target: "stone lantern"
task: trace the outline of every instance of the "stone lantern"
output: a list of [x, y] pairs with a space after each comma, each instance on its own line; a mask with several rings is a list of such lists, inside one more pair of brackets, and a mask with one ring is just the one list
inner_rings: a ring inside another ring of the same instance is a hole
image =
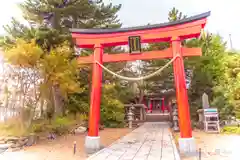
[[133, 104], [129, 107], [129, 111], [127, 115], [128, 115], [128, 121], [130, 130], [132, 127], [132, 123], [134, 119], [134, 115], [133, 111], [135, 108], [133, 105]]
[[178, 113], [178, 109], [176, 103], [174, 103], [173, 106], [173, 114], [172, 112], [173, 118], [173, 129], [175, 132], [179, 131], [179, 126]]

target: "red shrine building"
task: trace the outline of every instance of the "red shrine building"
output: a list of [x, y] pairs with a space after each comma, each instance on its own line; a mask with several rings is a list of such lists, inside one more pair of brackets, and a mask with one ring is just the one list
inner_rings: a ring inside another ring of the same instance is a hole
[[144, 96], [142, 101], [141, 104], [143, 104], [147, 107], [146, 108], [147, 113], [158, 112], [164, 113], [165, 112], [169, 112], [169, 108], [168, 103], [167, 103], [165, 98], [163, 97], [158, 97]]

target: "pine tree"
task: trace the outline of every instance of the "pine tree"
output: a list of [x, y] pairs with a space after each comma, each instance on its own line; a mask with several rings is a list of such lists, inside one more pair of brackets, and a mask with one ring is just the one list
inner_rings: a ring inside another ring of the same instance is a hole
[[121, 24], [116, 14], [120, 9], [122, 5], [114, 5], [111, 3], [107, 5], [102, 2], [102, 0], [95, 1], [81, 0], [25, 0], [20, 6], [23, 13], [23, 17], [27, 20], [30, 25], [30, 27], [23, 24], [13, 18], [10, 25], [7, 25], [4, 27], [8, 34], [4, 41], [1, 41], [1, 46], [5, 47], [15, 42], [15, 39], [20, 38], [31, 41], [34, 37], [38, 44], [49, 51], [51, 47], [55, 47], [60, 44], [67, 40], [71, 41], [71, 37], [69, 33], [69, 28], [113, 28], [120, 27]]
[[112, 28], [120, 26], [119, 20], [116, 14], [120, 9], [122, 5], [117, 5], [115, 6], [111, 4], [106, 5], [100, 0], [95, 1], [83, 0], [27, 0], [22, 4], [20, 6], [23, 11], [25, 19], [32, 24], [37, 25], [41, 25], [44, 23], [50, 26], [55, 29], [64, 31], [67, 27], [67, 29], [71, 27], [76, 28]]
[[[174, 81], [173, 70], [172, 65], [167, 68], [159, 75], [155, 76], [148, 80], [147, 81], [148, 85], [147, 92], [150, 93], [156, 94], [157, 93], [160, 95], [165, 95], [166, 93], [166, 91], [173, 91], [175, 87], [174, 85]], [[170, 60], [165, 59], [163, 60], [153, 60], [146, 63], [145, 64], [144, 71], [142, 71], [146, 74], [150, 74], [148, 73], [153, 72], [160, 68], [168, 62]], [[187, 17], [186, 15], [185, 15], [174, 7], [170, 12], [169, 10], [168, 18], [169, 22], [174, 22], [172, 21], [180, 20]], [[150, 44], [148, 49], [146, 50], [162, 50], [166, 49], [170, 47], [170, 43], [166, 42], [159, 42], [161, 43], [156, 43]]]
[[179, 11], [179, 10], [174, 7], [173, 7], [170, 12], [169, 11], [168, 18], [169, 22], [173, 22], [179, 20], [184, 19], [188, 16], [184, 15], [183, 14], [183, 13]]
[[[23, 13], [23, 17], [27, 20], [30, 25], [30, 27], [23, 24], [13, 18], [11, 24], [5, 26], [5, 30], [8, 32], [8, 36], [6, 36], [4, 42], [2, 39], [1, 46], [10, 48], [16, 45], [16, 39], [23, 39], [27, 42], [31, 42], [32, 39], [35, 39], [37, 44], [43, 49], [45, 54], [51, 55], [50, 53], [52, 49], [56, 48], [66, 40], [71, 42], [72, 39], [68, 28], [114, 28], [122, 26], [116, 14], [120, 9], [122, 5], [104, 4], [101, 0], [89, 2], [88, 0], [25, 0], [20, 6]], [[86, 87], [90, 81], [79, 79], [81, 87]], [[81, 77], [87, 77], [89, 73], [85, 73], [81, 72]], [[86, 89], [86, 94], [88, 91]]]

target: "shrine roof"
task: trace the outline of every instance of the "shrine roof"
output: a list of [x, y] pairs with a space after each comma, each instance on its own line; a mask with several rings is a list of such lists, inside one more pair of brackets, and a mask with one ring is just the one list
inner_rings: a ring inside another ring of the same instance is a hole
[[133, 31], [147, 30], [159, 28], [163, 28], [188, 23], [202, 19], [206, 18], [211, 15], [209, 14], [211, 13], [210, 11], [208, 12], [203, 13], [193, 16], [180, 20], [175, 21], [173, 22], [169, 22], [157, 24], [149, 25], [134, 27], [123, 28], [113, 29], [79, 29], [73, 28], [69, 30], [73, 33], [88, 34], [102, 34], [117, 33]]

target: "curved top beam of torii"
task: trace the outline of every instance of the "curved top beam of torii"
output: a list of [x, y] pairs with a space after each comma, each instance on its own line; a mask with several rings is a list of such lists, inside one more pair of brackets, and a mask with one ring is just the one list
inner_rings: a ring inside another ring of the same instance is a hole
[[183, 24], [191, 22], [198, 20], [200, 20], [204, 18], [206, 18], [210, 15], [210, 11], [208, 12], [203, 13], [193, 16], [183, 19], [171, 22], [167, 22], [158, 24], [149, 25], [133, 27], [124, 28], [110, 29], [71, 29], [72, 34], [73, 33], [90, 34], [106, 34], [113, 33], [128, 32], [144, 30], [155, 29], [167, 27]]
[[100, 44], [106, 47], [111, 46], [124, 45], [128, 44], [128, 37], [131, 36], [136, 36], [136, 35], [141, 37], [141, 43], [148, 43], [164, 41], [170, 41], [172, 37], [178, 37], [182, 39], [194, 38], [199, 36], [206, 23], [208, 15], [210, 17], [210, 11], [204, 13], [187, 18], [180, 20], [172, 22], [136, 27], [125, 28], [113, 29], [71, 29], [72, 36], [78, 46], [82, 48], [93, 48], [95, 44]]

